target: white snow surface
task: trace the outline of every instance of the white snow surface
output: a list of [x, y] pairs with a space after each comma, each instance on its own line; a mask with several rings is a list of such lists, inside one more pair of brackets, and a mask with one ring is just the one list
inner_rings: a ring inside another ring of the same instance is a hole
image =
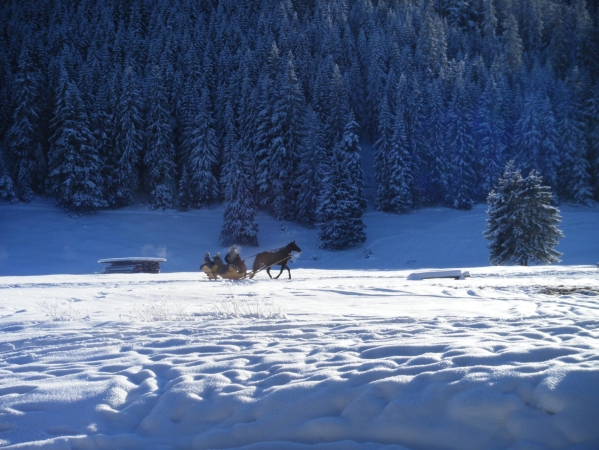
[[[239, 249], [249, 266], [258, 251], [280, 247], [295, 239], [303, 251], [278, 281], [261, 272], [252, 280], [210, 281], [198, 269], [205, 251], [228, 251], [218, 244], [223, 208], [188, 212], [149, 211], [140, 206], [75, 218], [37, 198], [31, 205], [0, 204], [0, 447], [19, 449], [414, 449], [577, 449], [599, 449], [599, 209], [562, 206], [564, 238], [557, 249], [564, 252], [562, 265], [523, 267], [489, 267], [485, 239], [485, 204], [467, 212], [439, 208], [421, 210], [402, 216], [370, 211], [364, 216], [369, 239], [363, 246], [340, 253], [317, 249], [317, 231], [258, 214], [261, 247]], [[131, 256], [164, 257], [160, 274], [101, 274], [99, 259]], [[412, 271], [440, 268], [470, 271], [470, 279], [407, 280]]]

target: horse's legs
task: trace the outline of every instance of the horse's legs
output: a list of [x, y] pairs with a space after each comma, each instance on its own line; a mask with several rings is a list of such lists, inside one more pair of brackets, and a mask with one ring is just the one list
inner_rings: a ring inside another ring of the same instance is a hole
[[289, 277], [290, 280], [291, 278], [291, 276], [289, 267], [286, 265], [285, 266], [286, 270], [287, 269]]
[[277, 279], [278, 279], [282, 273], [285, 266], [285, 265], [284, 263], [281, 267], [280, 273], [274, 278]]
[[269, 267], [266, 269], [267, 273], [271, 279], [273, 278], [270, 272], [270, 267]]

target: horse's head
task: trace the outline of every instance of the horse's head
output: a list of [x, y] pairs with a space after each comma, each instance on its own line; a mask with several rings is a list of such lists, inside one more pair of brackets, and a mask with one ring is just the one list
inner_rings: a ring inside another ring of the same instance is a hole
[[295, 251], [296, 252], [301, 253], [301, 248], [297, 245], [295, 241], [294, 241], [289, 244], [288, 244], [286, 248], [291, 252]]

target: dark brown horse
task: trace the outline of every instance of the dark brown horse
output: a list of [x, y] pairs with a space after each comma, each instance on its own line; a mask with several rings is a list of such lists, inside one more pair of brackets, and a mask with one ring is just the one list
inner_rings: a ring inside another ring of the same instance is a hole
[[256, 255], [253, 265], [253, 273], [248, 277], [253, 278], [257, 271], [265, 267], [270, 278], [273, 278], [269, 271], [272, 266], [281, 266], [280, 273], [275, 278], [276, 280], [280, 276], [284, 269], [287, 269], [289, 275], [289, 279], [291, 279], [290, 270], [287, 264], [291, 257], [291, 252], [296, 252], [301, 253], [301, 250], [294, 241], [284, 247], [276, 250], [262, 252]]

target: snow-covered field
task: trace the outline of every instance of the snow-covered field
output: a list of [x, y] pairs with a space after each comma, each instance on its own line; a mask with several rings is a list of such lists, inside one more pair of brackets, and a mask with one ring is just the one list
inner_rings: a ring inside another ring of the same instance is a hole
[[[271, 280], [262, 272], [252, 280], [211, 282], [197, 270], [204, 251], [226, 251], [217, 244], [223, 209], [182, 213], [149, 211], [139, 207], [71, 219], [41, 199], [30, 205], [0, 205], [0, 445], [9, 448], [80, 449], [198, 449], [219, 448], [272, 449], [599, 449], [599, 270], [599, 209], [562, 206], [564, 238], [558, 247], [564, 254], [562, 265], [522, 268], [488, 266], [484, 238], [485, 204], [465, 213], [442, 208], [421, 210], [405, 216], [368, 212], [365, 219], [369, 239], [363, 247], [336, 253], [318, 250], [315, 231], [259, 215], [261, 248], [242, 248], [242, 257], [296, 240], [304, 252], [291, 267], [292, 279]], [[129, 256], [166, 256], [162, 274], [101, 275], [97, 259]], [[406, 280], [410, 272], [433, 268], [457, 268], [470, 271], [468, 279]]]

